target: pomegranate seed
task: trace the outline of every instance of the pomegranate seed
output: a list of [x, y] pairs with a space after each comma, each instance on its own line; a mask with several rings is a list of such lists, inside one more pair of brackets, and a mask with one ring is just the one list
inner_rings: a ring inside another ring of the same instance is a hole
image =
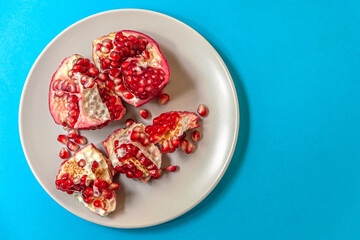
[[126, 99], [131, 99], [135, 96], [130, 93], [130, 92], [126, 92], [123, 94]]
[[67, 136], [63, 135], [59, 135], [57, 139], [59, 142], [66, 145], [68, 143], [68, 139]]
[[102, 180], [98, 178], [94, 181], [94, 185], [98, 188], [101, 188], [102, 184]]
[[102, 41], [102, 45], [107, 48], [110, 49], [114, 48], [113, 47], [112, 42], [112, 40], [108, 39], [106, 39]]
[[206, 106], [202, 104], [201, 103], [198, 107], [197, 111], [200, 116], [204, 117], [208, 114], [208, 110]]
[[110, 51], [107, 47], [103, 46], [100, 48], [100, 50], [101, 52], [106, 54], [110, 52]]
[[120, 187], [118, 183], [112, 183], [110, 184], [108, 189], [111, 190], [118, 190]]
[[79, 149], [79, 145], [78, 145], [75, 143], [71, 141], [69, 141], [67, 145], [67, 146], [69, 150], [74, 152], [78, 150]]
[[94, 87], [95, 83], [95, 82], [94, 78], [90, 77], [88, 78], [87, 78], [84, 84], [83, 84], [85, 88], [90, 88]]
[[60, 151], [59, 153], [59, 157], [62, 159], [67, 159], [70, 155], [69, 151], [65, 148], [63, 147]]
[[84, 202], [88, 204], [92, 203], [94, 199], [92, 198], [94, 197], [83, 197]]
[[111, 191], [105, 190], [102, 192], [102, 196], [103, 195], [105, 199], [111, 199], [113, 195]]
[[[183, 149], [186, 154], [190, 154], [192, 151], [194, 147], [193, 143], [189, 142], [187, 142], [186, 149], [185, 150]], [[184, 140], [182, 141], [186, 141], [188, 140]]]
[[99, 200], [95, 200], [93, 203], [94, 207], [101, 208], [102, 204], [103, 203]]
[[127, 119], [125, 122], [125, 127], [127, 128], [131, 126], [131, 125], [135, 123], [136, 122], [132, 119]]
[[140, 111], [139, 109], [139, 113], [144, 119], [148, 119], [150, 115], [149, 111], [142, 109]]
[[108, 75], [105, 73], [101, 73], [98, 75], [98, 79], [100, 79], [102, 81], [106, 81], [108, 79]]
[[95, 77], [99, 74], [99, 70], [95, 67], [91, 67], [88, 71], [91, 76]]
[[109, 75], [115, 78], [119, 76], [120, 74], [120, 70], [117, 68], [113, 68], [109, 70]]
[[70, 195], [74, 193], [74, 191], [72, 190], [67, 190], [66, 193]]
[[87, 139], [83, 136], [78, 136], [75, 138], [75, 142], [81, 145], [85, 145], [87, 143]]
[[194, 130], [192, 134], [192, 139], [194, 142], [198, 142], [200, 139], [200, 132], [196, 130]]
[[63, 175], [62, 173], [61, 180], [63, 181], [67, 181], [69, 177], [69, 173], [64, 173]]
[[178, 138], [174, 137], [171, 141], [171, 142], [174, 147], [174, 148], [178, 148], [180, 143], [180, 140]]
[[170, 99], [170, 96], [168, 94], [164, 93], [162, 94], [160, 94], [159, 99], [159, 103], [160, 105], [164, 105], [168, 103]]
[[87, 162], [83, 159], [82, 159], [78, 161], [78, 165], [83, 168], [84, 166], [85, 168], [86, 163]]
[[[97, 169], [99, 164], [98, 163], [97, 161], [94, 161], [92, 165], [92, 172], [95, 173], [96, 169]], [[98, 180], [102, 181], [100, 179], [96, 179], [95, 182], [95, 184], [97, 180]]]
[[120, 60], [120, 56], [118, 52], [114, 51], [113, 50], [110, 54], [110, 58], [114, 60], [115, 61], [119, 61]]
[[79, 134], [79, 131], [75, 129], [70, 129], [68, 132], [68, 138], [72, 139], [76, 138]]
[[162, 152], [165, 153], [169, 150], [169, 142], [166, 140], [164, 140], [161, 147]]
[[172, 172], [176, 171], [177, 170], [177, 166], [170, 166], [166, 168], [167, 171]]
[[186, 139], [182, 139], [180, 142], [180, 146], [183, 151], [185, 152], [188, 146], [188, 141]]
[[139, 170], [137, 170], [135, 174], [135, 176], [136, 178], [141, 179], [143, 176], [143, 172]]
[[89, 197], [94, 195], [94, 192], [92, 188], [90, 187], [86, 187], [86, 188], [83, 193], [85, 196], [85, 197]]
[[127, 173], [126, 171], [126, 176], [129, 178], [134, 178], [134, 174], [132, 172], [128, 171]]
[[158, 179], [160, 176], [159, 172], [157, 171], [159, 170], [151, 170], [150, 169], [149, 174], [156, 179]]

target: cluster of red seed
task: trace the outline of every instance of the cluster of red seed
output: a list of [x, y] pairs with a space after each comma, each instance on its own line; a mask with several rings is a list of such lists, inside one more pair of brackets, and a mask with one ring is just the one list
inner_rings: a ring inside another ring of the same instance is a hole
[[[142, 179], [146, 174], [141, 170], [137, 168], [133, 161], [137, 161], [146, 168], [150, 176], [154, 177], [156, 179], [160, 177], [159, 169], [157, 168], [155, 164], [144, 155], [139, 148], [134, 145], [130, 144], [121, 144], [118, 148], [114, 149], [116, 154], [119, 150], [123, 153], [123, 157], [118, 157], [118, 159], [121, 163], [127, 160], [129, 161], [125, 164], [116, 165], [115, 170], [121, 173], [125, 173], [128, 178], [135, 178]], [[118, 144], [117, 139], [114, 144], [116, 147]]]
[[116, 68], [120, 66], [121, 61], [129, 57], [133, 57], [133, 56], [142, 54], [144, 57], [148, 56], [149, 58], [149, 53], [146, 49], [147, 44], [148, 44], [147, 40], [141, 37], [136, 37], [132, 35], [126, 36], [121, 32], [115, 34], [115, 38], [113, 42], [108, 39], [104, 39], [101, 43], [97, 43], [96, 50], [109, 55], [110, 58], [105, 58], [101, 57], [100, 59], [101, 65], [103, 69]]
[[60, 151], [59, 155], [61, 159], [66, 159], [70, 157], [70, 153], [69, 150], [73, 152], [77, 152], [75, 151], [79, 150], [79, 145], [84, 145], [87, 143], [87, 139], [83, 136], [81, 136], [78, 130], [74, 129], [70, 129], [67, 136], [65, 135], [59, 135], [57, 139], [59, 142], [67, 146], [67, 148], [63, 147]]
[[160, 136], [164, 136], [167, 133], [175, 129], [181, 119], [180, 115], [176, 112], [170, 112], [166, 113], [163, 113], [157, 117], [153, 119], [153, 124], [145, 128], [145, 132], [150, 135], [148, 140], [152, 143], [156, 143], [160, 140]]

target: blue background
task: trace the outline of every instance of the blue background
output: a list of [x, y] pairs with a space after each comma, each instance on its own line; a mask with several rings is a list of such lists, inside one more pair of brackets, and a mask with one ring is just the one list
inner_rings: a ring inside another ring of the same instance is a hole
[[[265, 0], [261, 1], [208, 1], [204, 0], [171, 2], [159, 0], [143, 1], [10, 1], [0, 0], [0, 156], [0, 233], [3, 239], [70, 239], [74, 236], [87, 238], [110, 239], [282, 239], [360, 239], [360, 126], [360, 70], [359, 66], [360, 48], [360, 1], [306, 1]], [[96, 225], [79, 218], [62, 208], [42, 189], [29, 168], [23, 153], [18, 132], [18, 110], [23, 84], [32, 65], [45, 46], [64, 29], [82, 18], [104, 11], [119, 8], [139, 8], [157, 11], [172, 16], [189, 25], [205, 37], [217, 50], [229, 68], [237, 90], [241, 113], [241, 122], [238, 142], [234, 156], [228, 170], [216, 188], [202, 203], [186, 214], [170, 222], [158, 226], [142, 229], [114, 229]]]

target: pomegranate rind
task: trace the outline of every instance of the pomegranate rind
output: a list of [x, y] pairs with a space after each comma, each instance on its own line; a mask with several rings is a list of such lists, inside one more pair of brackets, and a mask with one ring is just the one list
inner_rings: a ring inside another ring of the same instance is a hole
[[[164, 79], [158, 87], [156, 91], [146, 99], [141, 99], [134, 96], [133, 98], [129, 99], [125, 97], [123, 91], [115, 91], [124, 101], [136, 107], [139, 107], [150, 101], [158, 95], [165, 87], [168, 83], [170, 78], [170, 69], [167, 61], [165, 57], [161, 51], [159, 46], [156, 41], [147, 35], [143, 33], [131, 30], [123, 30], [118, 32], [120, 32], [127, 36], [132, 35], [136, 37], [142, 37], [148, 41], [148, 43], [145, 50], [149, 51], [150, 55], [150, 58], [146, 60], [145, 58], [140, 55], [137, 55], [133, 57], [130, 57], [122, 62], [134, 60], [140, 62], [142, 66], [150, 66], [155, 67], [164, 71], [165, 72]], [[103, 40], [108, 39], [112, 42], [114, 41], [117, 32], [112, 32], [105, 36], [100, 37], [94, 40], [92, 45], [93, 49], [92, 53], [94, 64], [95, 62], [96, 67], [102, 71], [104, 71], [101, 65], [100, 56], [108, 60], [110, 53], [103, 53], [97, 50], [97, 44], [102, 42]]]
[[[76, 177], [80, 178], [84, 175], [87, 174], [86, 181], [93, 181], [99, 179], [106, 182], [110, 185], [112, 182], [115, 171], [114, 170], [109, 159], [104, 156], [93, 144], [90, 144], [85, 147], [80, 149], [69, 159], [64, 161], [61, 165], [58, 173], [55, 180], [60, 180], [64, 173], [68, 173], [73, 179]], [[106, 206], [103, 208], [97, 208], [92, 205], [94, 204], [88, 204], [84, 202], [81, 191], [75, 191], [71, 195], [76, 198], [81, 202], [88, 208], [93, 212], [101, 216], [105, 216], [112, 212], [116, 209], [116, 196], [115, 191], [111, 191], [112, 197], [111, 199], [104, 199], [101, 195], [93, 199], [100, 199], [106, 202]], [[91, 167], [95, 161], [98, 163], [98, 167], [96, 171], [92, 173]], [[84, 159], [87, 164], [83, 167], [78, 166], [78, 162], [83, 159]], [[97, 192], [97, 187], [93, 185], [93, 190]]]
[[[102, 143], [108, 155], [114, 169], [117, 165], [122, 165], [119, 160], [115, 152], [116, 148], [114, 142], [119, 140], [118, 147], [122, 144], [131, 144], [139, 148], [142, 153], [157, 167], [159, 174], [161, 174], [162, 155], [158, 147], [154, 144], [150, 143], [145, 147], [140, 142], [132, 141], [130, 137], [133, 129], [140, 126], [142, 132], [148, 137], [144, 130], [145, 126], [141, 123], [134, 124], [133, 124], [127, 128], [118, 129], [105, 140]], [[147, 182], [152, 176], [146, 176], [141, 179], [143, 182]], [[145, 166], [142, 167], [146, 168]]]

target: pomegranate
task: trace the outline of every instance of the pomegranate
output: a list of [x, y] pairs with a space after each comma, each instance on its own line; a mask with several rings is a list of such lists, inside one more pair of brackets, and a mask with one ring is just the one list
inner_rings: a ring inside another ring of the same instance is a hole
[[56, 178], [55, 184], [57, 189], [68, 193], [76, 198], [92, 211], [101, 216], [105, 216], [116, 209], [116, 196], [115, 192], [119, 187], [118, 183], [113, 183], [112, 180], [114, 175], [114, 171], [109, 160], [105, 157], [102, 154], [94, 145], [91, 144], [81, 149], [72, 157], [61, 164], [59, 172]]
[[117, 32], [113, 32], [106, 36], [100, 37], [93, 41], [93, 60], [98, 69], [105, 73], [101, 77], [114, 88], [116, 93], [126, 102], [136, 107], [138, 107], [146, 103], [156, 97], [167, 84], [170, 77], [170, 70], [166, 59], [161, 52], [157, 43], [150, 37], [142, 33], [129, 30], [124, 30]]
[[[121, 102], [120, 98], [97, 78], [98, 71], [89, 60], [77, 54], [75, 54], [70, 57], [64, 59], [60, 66], [53, 76], [50, 84], [49, 97], [49, 107], [51, 115], [56, 123], [72, 129], [93, 129], [100, 128], [106, 125], [111, 121], [121, 119], [126, 111]], [[69, 133], [74, 136], [77, 132]]]
[[145, 183], [152, 177], [156, 179], [160, 177], [161, 173], [161, 153], [157, 146], [149, 142], [148, 138], [148, 134], [145, 133], [145, 126], [140, 123], [134, 123], [127, 128], [117, 130], [102, 143], [106, 150], [115, 170], [126, 175], [129, 178], [134, 178], [139, 179]]
[[184, 135], [185, 131], [199, 127], [198, 121], [199, 117], [195, 113], [189, 112], [178, 112], [175, 111], [171, 112], [163, 113], [157, 117], [153, 119], [153, 124], [146, 127], [145, 131], [149, 136], [149, 141], [152, 143], [158, 143], [161, 145], [161, 149], [163, 153], [174, 152], [178, 148], [180, 143], [179, 141]]

